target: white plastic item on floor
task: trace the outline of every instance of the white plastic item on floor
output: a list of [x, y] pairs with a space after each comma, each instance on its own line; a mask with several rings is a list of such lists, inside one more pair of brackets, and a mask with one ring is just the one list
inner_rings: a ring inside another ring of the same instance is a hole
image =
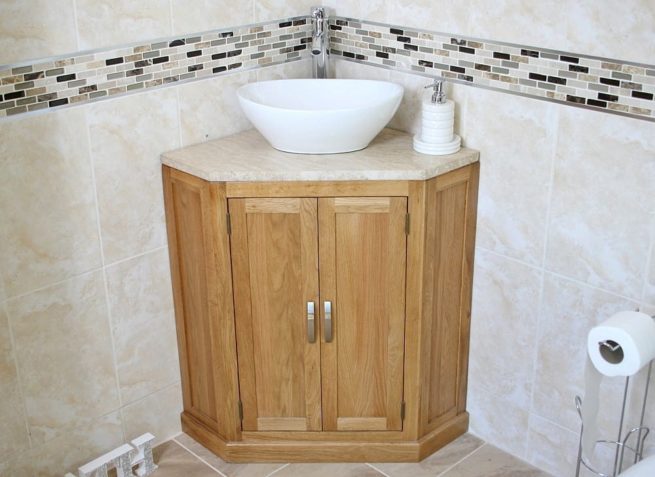
[[655, 476], [655, 455], [646, 458], [631, 467], [625, 471], [619, 474], [622, 477], [651, 477]]

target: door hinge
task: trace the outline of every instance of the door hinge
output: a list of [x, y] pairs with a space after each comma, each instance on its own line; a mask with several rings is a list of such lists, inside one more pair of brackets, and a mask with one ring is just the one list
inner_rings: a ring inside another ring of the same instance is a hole
[[231, 225], [231, 217], [229, 213], [227, 213], [226, 216], [226, 222], [227, 234], [230, 235], [231, 235], [232, 228]]
[[243, 406], [242, 401], [239, 400], [238, 403], [238, 410], [239, 418], [242, 422], [243, 420]]
[[406, 235], [409, 235], [410, 231], [410, 214], [408, 213], [406, 214], [405, 227], [405, 231]]
[[401, 404], [400, 417], [401, 415], [401, 421], [405, 419], [405, 412], [406, 406], [404, 400]]

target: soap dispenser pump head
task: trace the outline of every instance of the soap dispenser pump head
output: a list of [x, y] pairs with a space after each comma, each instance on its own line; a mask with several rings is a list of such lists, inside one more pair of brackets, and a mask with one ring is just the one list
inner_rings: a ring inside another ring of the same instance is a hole
[[424, 87], [426, 88], [424, 89], [431, 88], [434, 90], [432, 95], [431, 102], [434, 103], [442, 104], [446, 102], [446, 97], [445, 93], [443, 89], [443, 80], [434, 79], [432, 83]]

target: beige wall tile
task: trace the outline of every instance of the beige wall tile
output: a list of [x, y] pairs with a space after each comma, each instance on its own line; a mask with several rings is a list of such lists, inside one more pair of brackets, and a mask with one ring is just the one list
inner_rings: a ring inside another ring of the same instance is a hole
[[[652, 239], [649, 264], [642, 300], [645, 303], [651, 305], [652, 314], [655, 314], [655, 232], [651, 232]], [[655, 230], [655, 219], [653, 222], [653, 227]]]
[[528, 409], [518, 406], [513, 402], [492, 394], [485, 389], [478, 387], [472, 382], [468, 390], [467, 410], [470, 414], [470, 432], [486, 441], [495, 445], [512, 454], [522, 458], [526, 455], [526, 440], [528, 432]]
[[0, 178], [0, 246], [0, 267], [7, 297], [16, 296], [93, 269], [101, 265], [97, 220], [84, 113], [82, 109], [70, 109], [0, 124], [0, 155], [3, 159], [3, 169]]
[[387, 81], [389, 80], [390, 71], [386, 69], [371, 66], [364, 64], [343, 60], [338, 60], [334, 59], [330, 64], [330, 76], [339, 79], [365, 79]]
[[156, 438], [156, 443], [161, 443], [181, 432], [180, 415], [182, 408], [182, 392], [179, 383], [163, 389], [141, 400], [124, 407], [121, 411], [126, 436], [128, 440], [147, 432], [152, 433]]
[[180, 103], [180, 118], [182, 133], [182, 144], [186, 146], [234, 134], [252, 128], [251, 124], [241, 110], [236, 95], [236, 90], [242, 85], [256, 80], [256, 72], [247, 72], [219, 77], [183, 85], [178, 88]]
[[649, 254], [650, 226], [655, 210], [655, 203], [652, 199], [652, 186], [655, 182], [655, 124], [572, 108], [561, 108], [558, 143], [556, 154], [546, 264], [547, 269], [629, 297], [641, 298], [645, 276], [645, 265]]
[[474, 88], [469, 89], [466, 116], [467, 129], [464, 139], [465, 145], [481, 151], [481, 173], [478, 212], [477, 244], [493, 251], [537, 265], [543, 264], [545, 234], [557, 125], [558, 106], [545, 102]]
[[9, 323], [4, 310], [4, 305], [0, 302], [0, 426], [0, 463], [15, 453], [19, 453], [29, 448], [29, 440], [17, 373], [15, 359], [10, 337]]
[[179, 128], [177, 95], [173, 88], [144, 93], [92, 105], [88, 110], [91, 150], [95, 171], [102, 239], [106, 263], [112, 263], [166, 245], [166, 236], [160, 158], [161, 153], [179, 147]]
[[81, 50], [121, 45], [144, 40], [149, 40], [172, 35], [169, 0], [144, 0], [136, 2], [129, 0], [76, 0], [77, 18], [80, 46]]
[[92, 272], [40, 291], [6, 302], [15, 342], [15, 352], [20, 373], [28, 420], [33, 444], [43, 443], [72, 428], [85, 425], [90, 420], [118, 408], [119, 404], [103, 280], [101, 272]]
[[288, 17], [308, 15], [312, 6], [317, 5], [316, 1], [312, 0], [254, 0], [255, 4], [255, 22], [267, 21], [275, 19], [280, 19]]
[[410, 2], [401, 2], [388, 0], [388, 21], [393, 24], [418, 28], [441, 32], [465, 35], [469, 34], [469, 19], [472, 14], [471, 2], [452, 2], [445, 0], [418, 0]]
[[559, 0], [548, 0], [537, 2], [527, 2], [520, 0], [501, 0], [492, 4], [483, 0], [477, 0], [473, 2], [467, 2], [471, 15], [470, 35], [484, 38], [582, 53], [610, 58], [618, 58], [641, 62], [651, 62], [655, 54], [655, 37], [652, 26], [655, 22], [655, 4], [650, 0], [628, 0], [622, 3], [620, 8], [613, 8], [610, 15], [607, 10], [609, 4], [592, 0], [581, 0], [573, 3], [564, 8]]
[[530, 463], [555, 475], [568, 476], [574, 476], [575, 472], [578, 448], [579, 434], [556, 425], [551, 422], [532, 414], [529, 420], [529, 445], [527, 459]]
[[388, 15], [389, 3], [394, 3], [386, 0], [332, 0], [324, 0], [321, 4], [332, 9], [329, 13], [331, 15], [345, 16], [350, 18], [363, 19], [371, 21], [387, 22]]
[[82, 426], [75, 428], [55, 439], [49, 441], [43, 445], [37, 446], [6, 463], [3, 475], [14, 477], [49, 477], [62, 476], [66, 472], [77, 472], [78, 467], [107, 452], [117, 447], [123, 443], [123, 438], [120, 419], [118, 412], [113, 412], [107, 415], [94, 419]]
[[478, 249], [476, 253], [475, 265], [469, 372], [469, 379], [476, 387], [486, 390], [496, 397], [501, 397], [525, 409], [529, 408], [532, 389], [533, 365], [536, 350], [539, 292], [540, 294], [542, 271], [497, 255]]
[[0, 64], [14, 63], [25, 60], [73, 52], [78, 49], [75, 28], [74, 0], [34, 0], [28, 1], [10, 0], [0, 2]]
[[263, 81], [283, 79], [294, 79], [311, 78], [312, 72], [312, 64], [310, 59], [304, 59], [306, 60], [295, 61], [274, 66], [262, 68], [256, 71], [257, 77], [257, 81]]
[[[637, 305], [626, 300], [547, 273], [544, 281], [543, 302], [540, 320], [540, 332], [537, 365], [533, 403], [533, 412], [573, 432], [578, 432], [580, 423], [574, 404], [575, 395], [584, 395], [584, 373], [586, 358], [586, 338], [591, 327], [608, 318], [617, 311], [634, 309]], [[603, 383], [603, 395], [608, 398], [601, 401], [602, 417], [600, 423], [607, 432], [615, 428], [617, 415], [612, 409], [620, 409], [622, 392], [622, 381], [605, 379]]]
[[[420, 133], [421, 129], [422, 113], [422, 105], [423, 101], [430, 100], [431, 93], [426, 90], [425, 86], [431, 84], [431, 79], [424, 77], [391, 70], [389, 73], [389, 80], [395, 83], [401, 84], [405, 90], [401, 104], [397, 112], [390, 122], [389, 126], [393, 128], [415, 134]], [[452, 99], [455, 103], [455, 119], [454, 132], [461, 135], [464, 124], [463, 116], [465, 112], [466, 99], [470, 88], [464, 86], [447, 83], [445, 89], [448, 99]]]
[[108, 267], [107, 276], [110, 308], [115, 346], [120, 391], [123, 404], [132, 402], [180, 380], [171, 284], [167, 248], [163, 249]]
[[247, 0], [236, 3], [232, 0], [171, 0], [171, 6], [173, 18], [173, 34], [191, 33], [200, 32], [228, 27], [254, 23], [254, 0]]

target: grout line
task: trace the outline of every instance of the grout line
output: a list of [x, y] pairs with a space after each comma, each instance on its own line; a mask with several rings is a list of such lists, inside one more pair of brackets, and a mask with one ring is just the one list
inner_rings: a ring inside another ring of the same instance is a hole
[[5, 313], [5, 317], [7, 321], [7, 325], [12, 355], [16, 372], [16, 376], [18, 392], [18, 396], [20, 400], [20, 405], [23, 412], [23, 417], [29, 449], [33, 449], [34, 445], [31, 434], [25, 397], [23, 389], [23, 382], [18, 361], [17, 350], [15, 342], [15, 338], [11, 324], [7, 303], [5, 300], [2, 304], [2, 309]]
[[367, 463], [365, 464], [381, 474], [386, 477], [391, 477], [391, 476], [375, 466], [376, 465], [369, 463]]
[[[142, 396], [137, 399], [123, 403], [123, 409], [129, 407], [146, 399], [160, 392], [181, 384], [181, 381], [176, 380], [167, 384], [162, 387], [148, 393]], [[181, 432], [176, 435], [182, 434]]]
[[164, 244], [132, 256], [114, 261], [105, 265], [105, 268], [110, 268], [138, 258], [141, 258], [147, 255], [158, 252], [169, 247], [167, 244]]
[[650, 235], [650, 243], [648, 249], [645, 268], [643, 284], [642, 288], [640, 304], [647, 304], [647, 292], [650, 285], [649, 281], [651, 268], [655, 259], [655, 217], [651, 218]]
[[556, 422], [555, 422], [548, 418], [542, 416], [538, 413], [534, 411], [533, 415], [555, 427], [559, 428], [561, 431], [565, 432], [570, 433], [577, 437], [578, 435], [578, 430], [574, 430], [567, 428]]
[[95, 205], [97, 231], [100, 250], [102, 269], [102, 275], [105, 297], [105, 303], [107, 315], [107, 325], [109, 329], [110, 342], [112, 354], [112, 362], [114, 369], [115, 384], [119, 408], [118, 407], [121, 423], [121, 429], [123, 436], [123, 440], [127, 442], [124, 419], [122, 410], [123, 406], [116, 350], [116, 339], [114, 335], [114, 331], [110, 301], [109, 296], [109, 289], [106, 268], [106, 261], [102, 236], [100, 213], [99, 208], [99, 201], [95, 171], [95, 165], [91, 143], [91, 134], [89, 120], [89, 108], [84, 108], [85, 131], [86, 135], [90, 166]]
[[[6, 302], [17, 300], [38, 292], [44, 291], [78, 278], [102, 271], [106, 267], [100, 266], [91, 269], [51, 283], [14, 296], [4, 298]], [[107, 268], [119, 264], [126, 262], [133, 259], [139, 258], [151, 253], [157, 252], [168, 247], [168, 245], [166, 244], [129, 257], [112, 262], [106, 265]]]
[[76, 48], [79, 52], [81, 44], [79, 29], [78, 13], [78, 9], [77, 0], [72, 0], [73, 6], [73, 16], [74, 24], [76, 39]]
[[24, 298], [29, 295], [47, 290], [65, 283], [75, 279], [79, 278], [99, 272], [104, 268], [101, 266], [99, 267], [95, 267], [89, 270], [79, 273], [73, 275], [60, 280], [55, 281], [46, 285], [10, 297], [6, 297], [5, 301], [9, 302]]
[[539, 364], [539, 356], [543, 327], [544, 292], [546, 276], [545, 266], [549, 239], [548, 231], [550, 227], [552, 201], [554, 186], [555, 164], [557, 157], [557, 151], [559, 140], [559, 134], [560, 108], [554, 108], [553, 128], [554, 134], [552, 140], [552, 148], [550, 160], [550, 165], [545, 222], [544, 229], [544, 241], [541, 260], [542, 270], [540, 279], [539, 292], [536, 314], [536, 325], [533, 356], [530, 396], [528, 411], [528, 421], [526, 441], [526, 452], [529, 452], [531, 441], [531, 437], [529, 421], [529, 415], [533, 414], [535, 406], [535, 391], [537, 384], [537, 371]]
[[220, 475], [224, 477], [228, 477], [225, 474], [215, 467], [209, 463], [204, 459], [186, 446], [177, 440], [177, 438], [181, 433], [175, 437], [169, 440], [173, 441], [192, 455], [197, 459], [216, 472]]
[[282, 470], [290, 465], [289, 463], [281, 465], [279, 468], [276, 469], [272, 472], [266, 475], [265, 477], [270, 477]]
[[640, 299], [621, 294], [611, 290], [590, 284], [575, 278], [570, 277], [562, 274], [524, 261], [498, 252], [476, 244], [476, 251], [478, 249], [496, 256], [504, 258], [508, 260], [531, 268], [535, 270], [543, 270], [547, 274], [576, 284], [582, 286], [598, 291], [635, 303], [639, 303]]
[[442, 476], [446, 474], [460, 464], [487, 445], [487, 443], [483, 441], [483, 444], [477, 448], [449, 467], [447, 468], [442, 472], [438, 474], [434, 477]]
[[174, 26], [173, 5], [173, 0], [168, 0], [168, 3], [170, 20], [169, 24], [170, 28], [170, 34], [172, 37], [175, 33], [174, 32]]

